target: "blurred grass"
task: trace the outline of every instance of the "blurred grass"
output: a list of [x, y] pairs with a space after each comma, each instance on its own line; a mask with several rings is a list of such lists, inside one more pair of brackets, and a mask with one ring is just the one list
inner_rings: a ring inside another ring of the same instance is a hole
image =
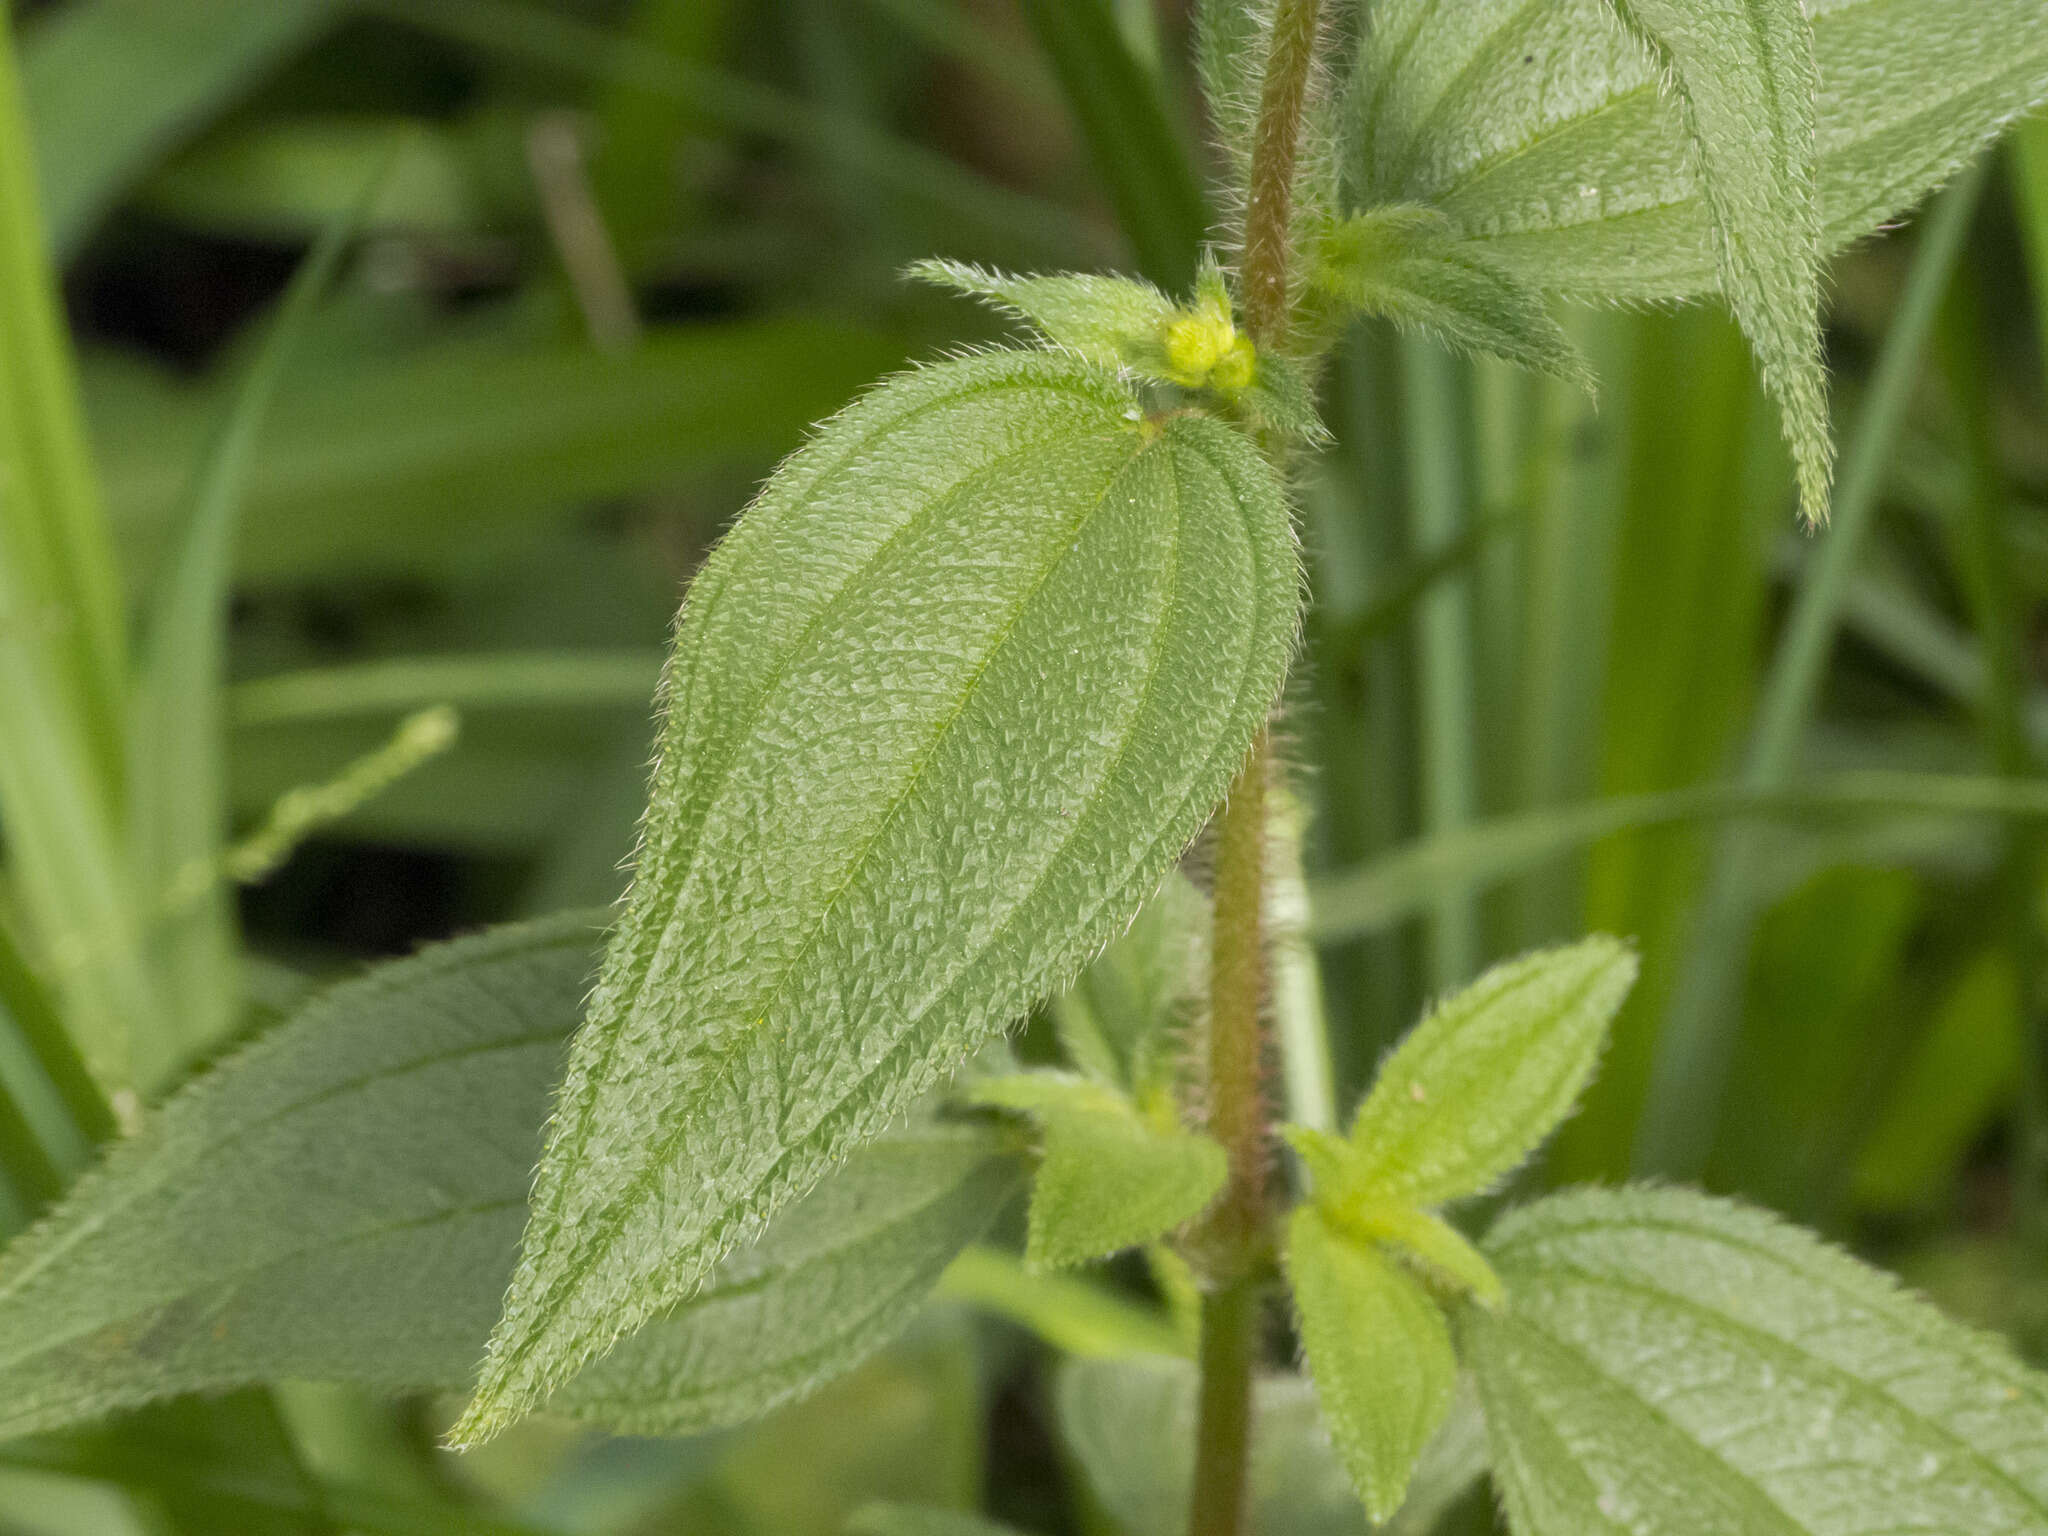
[[[114, 1122], [77, 1049], [106, 1069], [128, 1025], [156, 1039], [178, 990], [144, 942], [150, 864], [133, 839], [135, 774], [218, 700], [226, 836], [247, 835], [292, 789], [331, 782], [417, 710], [460, 707], [461, 741], [352, 810], [235, 903], [250, 965], [279, 986], [451, 929], [616, 894], [640, 803], [658, 664], [681, 585], [767, 469], [872, 378], [999, 328], [896, 281], [905, 260], [934, 253], [1017, 267], [1124, 268], [1182, 285], [1212, 224], [1206, 127], [1191, 118], [1183, 7], [1071, 0], [58, 0], [21, 8], [21, 75], [0, 73], [0, 455], [23, 468], [0, 507], [0, 600], [64, 622], [0, 626], [0, 1222], [13, 1228], [72, 1177]], [[1277, 1004], [1291, 1039], [1324, 1017], [1339, 1112], [1431, 993], [1507, 952], [1599, 927], [1633, 937], [1645, 967], [1601, 1079], [1540, 1177], [1678, 1173], [1779, 1206], [1880, 1257], [1924, 1267], [1996, 1325], [2025, 1327], [2048, 1183], [2048, 1042], [2040, 977], [2048, 559], [2048, 121], [2025, 126], [2000, 168], [1836, 264], [1829, 340], [1847, 456], [1832, 530], [1797, 531], [1786, 464], [1738, 332], [1717, 308], [1563, 316], [1602, 377], [1599, 401], [1358, 327], [1337, 353], [1323, 395], [1339, 444], [1305, 475], [1300, 514], [1317, 601], [1281, 731], [1295, 765], [1306, 905]], [[63, 1530], [824, 1531], [857, 1498], [966, 1499], [986, 1476], [1022, 1525], [1059, 1528], [1057, 1453], [1032, 1435], [1034, 1335], [1165, 1346], [1134, 1274], [1071, 1293], [982, 1256], [950, 1288], [1014, 1322], [967, 1327], [953, 1311], [813, 1411], [735, 1438], [678, 1447], [591, 1443], [543, 1431], [499, 1462], [452, 1474], [431, 1453], [432, 1410], [346, 1402], [287, 1431], [225, 1416], [176, 1427], [180, 1484], [145, 1478], [162, 1425], [49, 1451], [86, 1500], [61, 1528], [49, 1484], [0, 1479], [0, 1526]], [[402, 157], [295, 343], [291, 379], [242, 448], [237, 505], [186, 585], [189, 648], [135, 733], [137, 612], [180, 563], [180, 502], [307, 247], [396, 143]], [[601, 351], [585, 323], [592, 270], [618, 275], [628, 313]], [[371, 1473], [293, 1470], [316, 1444], [337, 1468], [413, 1467], [403, 1498]], [[777, 1486], [789, 1444], [820, 1446], [815, 1488]], [[533, 173], [537, 125], [570, 151], [552, 188]], [[262, 999], [215, 992], [230, 1034], [262, 1023]], [[1317, 1115], [1327, 1096], [1320, 1057], [1289, 1081]]]

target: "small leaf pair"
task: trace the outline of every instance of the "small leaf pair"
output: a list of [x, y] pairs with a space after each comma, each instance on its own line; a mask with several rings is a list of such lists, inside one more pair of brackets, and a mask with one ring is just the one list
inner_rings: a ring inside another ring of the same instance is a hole
[[1220, 1190], [1227, 1172], [1223, 1147], [1180, 1124], [1175, 1050], [1207, 929], [1208, 902], [1176, 871], [1124, 937], [1106, 951], [1053, 1008], [1059, 1036], [1081, 1073], [1033, 1072], [992, 1078], [973, 1085], [969, 1096], [978, 1104], [1028, 1114], [1040, 1127], [1043, 1147], [1027, 1224], [1027, 1263], [1047, 1268], [1083, 1263], [1161, 1238], [1200, 1213]]
[[1026, 1258], [1034, 1266], [1058, 1267], [1083, 1263], [1160, 1238], [1200, 1213], [1222, 1186], [1227, 1172], [1224, 1149], [1210, 1138], [1142, 1114], [1129, 1100], [1099, 1084], [1066, 1073], [1042, 1072], [998, 1078], [975, 1085], [972, 1096], [980, 1104], [1028, 1113], [1042, 1129], [1044, 1154], [1035, 1181], [1028, 1220]]
[[1486, 355], [1570, 382], [1591, 393], [1595, 384], [1591, 367], [1550, 312], [1542, 294], [1484, 259], [1442, 212], [1420, 204], [1387, 204], [1320, 229], [1312, 245], [1312, 300], [1334, 319], [1354, 312], [1390, 320], [1403, 327], [1419, 330], [1460, 351]]
[[1212, 260], [1204, 261], [1190, 305], [1178, 306], [1155, 286], [1138, 279], [1079, 274], [1011, 276], [952, 261], [928, 260], [911, 266], [910, 275], [984, 300], [1028, 323], [1054, 346], [1142, 379], [1203, 393], [1241, 412], [1255, 426], [1312, 443], [1325, 443], [1330, 436], [1316, 413], [1312, 375], [1302, 363], [1281, 354], [1259, 350], [1235, 326], [1233, 299], [1221, 268]]
[[1294, 1126], [1287, 1135], [1315, 1178], [1314, 1198], [1293, 1215], [1288, 1233], [1288, 1265], [1309, 1369], [1347, 1466], [1375, 1522], [1389, 1518], [1400, 1505], [1418, 1457], [1448, 1411], [1458, 1372], [1443, 1298], [1465, 1296], [1488, 1308], [1503, 1300], [1502, 1286], [1483, 1257], [1430, 1207], [1486, 1191], [1525, 1159], [1570, 1111], [1593, 1072], [1606, 1031], [1637, 974], [1634, 953], [1614, 939], [1598, 937], [1503, 964], [1431, 1012], [1388, 1059], [1345, 1139]]

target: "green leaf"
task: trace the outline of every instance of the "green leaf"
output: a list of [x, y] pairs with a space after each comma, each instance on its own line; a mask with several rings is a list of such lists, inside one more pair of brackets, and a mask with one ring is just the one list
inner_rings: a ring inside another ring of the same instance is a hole
[[[1069, 1361], [1060, 1371], [1055, 1391], [1060, 1433], [1103, 1507], [1128, 1536], [1186, 1536], [1197, 1421], [1197, 1373], [1190, 1361], [1153, 1359]], [[1367, 1536], [1367, 1517], [1324, 1427], [1312, 1389], [1298, 1376], [1268, 1375], [1255, 1382], [1249, 1476], [1250, 1530], [1297, 1536]]]
[[1461, 351], [1495, 356], [1593, 391], [1594, 381], [1590, 366], [1549, 311], [1541, 294], [1487, 262], [1441, 212], [1417, 204], [1379, 206], [1326, 229], [1315, 246], [1313, 280], [1317, 289], [1346, 308], [1425, 332]]
[[1816, 179], [1816, 114], [1819, 89], [1810, 27], [1798, 0], [1608, 0], [1617, 17], [1649, 48], [1679, 101], [1699, 185], [1712, 217], [1721, 287], [1757, 354], [1766, 387], [1778, 401], [1798, 472], [1802, 505], [1810, 521], [1824, 518], [1833, 462], [1820, 334], [1822, 218]]
[[1176, 870], [1125, 933], [1084, 971], [1073, 987], [1053, 1002], [1052, 1014], [1062, 1047], [1073, 1064], [1092, 1077], [1141, 1101], [1172, 1078], [1175, 1029], [1182, 1023], [1206, 966], [1206, 947], [1210, 916], [1208, 898]]
[[332, 0], [137, 0], [84, 0], [61, 9], [25, 38], [24, 71], [52, 244], [60, 260], [73, 256], [101, 217], [154, 162], [257, 84], [261, 76], [328, 27], [343, 6]]
[[1175, 311], [1174, 302], [1152, 284], [1137, 279], [1085, 274], [1013, 276], [952, 260], [932, 259], [912, 264], [907, 276], [976, 297], [1026, 321], [1050, 342], [1098, 365], [1117, 369], [1127, 364], [1134, 342], [1156, 346], [1158, 336]]
[[1635, 979], [1638, 964], [1632, 951], [1615, 939], [1596, 935], [1569, 947], [1534, 953], [1497, 966], [1432, 1010], [1388, 1058], [1355, 1120], [1349, 1138], [1356, 1161], [1347, 1170], [1354, 1188], [1382, 1199], [1428, 1207], [1486, 1190], [1528, 1156], [1568, 1113], [1592, 1074], [1608, 1026]]
[[1706, 1530], [1767, 1536], [1865, 1536], [1884, 1531], [2035, 1533], [2048, 1527], [2048, 1380], [2020, 1365], [2002, 1343], [1950, 1321], [1882, 1275], [1768, 1214], [1688, 1192], [1640, 1188], [1563, 1194], [1509, 1217], [1487, 1246], [1513, 1298], [1506, 1311], [1461, 1316], [1462, 1354], [1476, 1372], [1494, 1451], [1494, 1468], [1516, 1536], [1692, 1536]]
[[470, 1441], [497, 1430], [642, 1318], [689, 1295], [718, 1257], [976, 1048], [1071, 977], [1138, 912], [1221, 796], [1279, 691], [1300, 601], [1293, 535], [1276, 479], [1244, 435], [1192, 413], [1149, 423], [1114, 375], [1053, 353], [973, 356], [901, 377], [847, 411], [780, 472], [698, 576], [683, 612], [639, 868], [557, 1108], [523, 1255], [477, 1398], [457, 1432]]
[[[1713, 291], [1722, 279], [1713, 224], [1679, 109], [1658, 90], [1656, 61], [1613, 20], [1605, 0], [1458, 0], [1380, 0], [1367, 41], [1356, 189], [1371, 202], [1425, 202], [1441, 208], [1488, 258], [1531, 286], [1598, 302], [1651, 301]], [[2048, 93], [2048, 14], [2033, 0], [1825, 0], [1810, 7], [1818, 90], [1815, 137], [1824, 254], [1833, 253], [1910, 208]]]
[[1059, 1267], [1085, 1263], [1165, 1236], [1202, 1212], [1225, 1182], [1228, 1161], [1221, 1145], [1205, 1135], [1149, 1122], [1117, 1093], [1082, 1078], [1047, 1071], [976, 1082], [970, 1095], [978, 1103], [1030, 1113], [1042, 1126], [1044, 1153], [1034, 1184], [1027, 1233], [1027, 1259], [1032, 1265]]
[[965, 1512], [893, 1503], [875, 1503], [858, 1509], [846, 1526], [848, 1536], [1018, 1536], [1014, 1529]]
[[1322, 1216], [1331, 1227], [1359, 1241], [1390, 1245], [1439, 1291], [1451, 1294], [1467, 1294], [1484, 1306], [1498, 1306], [1504, 1298], [1503, 1286], [1481, 1253], [1455, 1228], [1438, 1215], [1408, 1206], [1365, 1199], [1320, 1208]]
[[1288, 1228], [1287, 1265], [1309, 1372], [1335, 1442], [1374, 1522], [1385, 1522], [1400, 1508], [1419, 1457], [1448, 1414], [1458, 1372], [1445, 1315], [1420, 1284], [1368, 1244], [1354, 1241], [1332, 1228], [1313, 1206], [1297, 1208]]
[[[351, 1381], [381, 1392], [466, 1389], [508, 1278], [548, 1102], [596, 955], [595, 918], [575, 915], [445, 945], [340, 986], [173, 1098], [39, 1226], [0, 1256], [0, 1436], [46, 1431], [167, 1396], [286, 1377]], [[689, 1432], [751, 1417], [850, 1367], [902, 1329], [954, 1255], [980, 1232], [1018, 1183], [1017, 1162], [973, 1130], [920, 1128], [874, 1143], [725, 1265], [693, 1301], [652, 1323], [554, 1397], [550, 1409], [633, 1433]]]

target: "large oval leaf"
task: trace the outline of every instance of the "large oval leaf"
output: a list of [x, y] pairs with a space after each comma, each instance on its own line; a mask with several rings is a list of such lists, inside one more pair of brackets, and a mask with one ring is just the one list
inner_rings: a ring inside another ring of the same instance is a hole
[[[286, 1377], [345, 1380], [383, 1391], [467, 1389], [511, 1270], [547, 1106], [596, 956], [596, 923], [575, 916], [446, 945], [334, 989], [263, 1040], [172, 1098], [140, 1136], [122, 1144], [45, 1222], [0, 1256], [0, 1437], [47, 1431], [166, 1396]], [[655, 1320], [554, 1396], [550, 1408], [634, 1433], [685, 1432], [749, 1418], [846, 1369], [893, 1336], [1022, 1179], [1020, 1161], [972, 1129], [921, 1127], [878, 1140], [720, 1269], [692, 1303]]]
[[[1432, 202], [1450, 216], [1475, 250], [1531, 285], [1600, 302], [1659, 299], [1711, 291], [1721, 280], [1712, 217], [1679, 108], [1658, 89], [1656, 62], [1611, 16], [1609, 0], [1383, 0], [1374, 9], [1359, 180], [1372, 200]], [[2032, 105], [2048, 98], [2048, 9], [2035, 0], [1807, 0], [1819, 87], [1813, 140], [1826, 249], [1838, 249], [1914, 204]]]
[[719, 1256], [973, 1049], [1063, 983], [1130, 920], [1221, 797], [1277, 694], [1295, 628], [1299, 582], [1291, 529], [1276, 479], [1244, 436], [1200, 415], [1145, 419], [1133, 395], [1106, 369], [1048, 353], [996, 353], [919, 371], [885, 386], [834, 422], [780, 472], [706, 566], [683, 609], [640, 864], [560, 1098], [520, 1267], [461, 1441], [492, 1433], [644, 1316], [689, 1294]]
[[1896, 1532], [2038, 1533], [2048, 1528], [2048, 1380], [2022, 1366], [2000, 1342], [1951, 1322], [1877, 1273], [1767, 1214], [1680, 1190], [1633, 1189], [1568, 1193], [1508, 1217], [1487, 1247], [1512, 1299], [1498, 1314], [1469, 1309], [1462, 1321], [1466, 1359], [1477, 1375], [1504, 1500], [1517, 1536], [1684, 1536], [1711, 1531], [1781, 1536], [1868, 1536]]

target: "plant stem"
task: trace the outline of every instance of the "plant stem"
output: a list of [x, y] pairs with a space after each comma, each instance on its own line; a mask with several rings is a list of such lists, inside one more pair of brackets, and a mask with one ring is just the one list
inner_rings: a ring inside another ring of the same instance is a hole
[[1320, 31], [1320, 0], [1277, 0], [1254, 140], [1241, 267], [1242, 301], [1246, 326], [1256, 344], [1267, 346], [1283, 338], [1290, 318], [1290, 268], [1294, 195], [1302, 119], [1308, 96]]
[[1252, 1374], [1260, 1299], [1256, 1282], [1242, 1277], [1205, 1297], [1201, 1314], [1199, 1413], [1190, 1524], [1190, 1536], [1237, 1536], [1244, 1531], [1252, 1409]]
[[[1203, 1300], [1200, 1345], [1201, 1382], [1190, 1536], [1238, 1536], [1245, 1528], [1253, 1369], [1257, 1348], [1266, 1233], [1270, 1126], [1264, 1087], [1265, 897], [1269, 742], [1262, 730], [1233, 786], [1218, 822], [1211, 970], [1208, 1103], [1211, 1129], [1230, 1159], [1227, 1185], [1195, 1238], [1212, 1288]], [[1246, 330], [1260, 349], [1280, 345], [1289, 325], [1294, 190], [1301, 132], [1320, 37], [1320, 0], [1277, 0], [1254, 140], [1240, 278]]]
[[1265, 914], [1263, 908], [1266, 869], [1268, 742], [1263, 732], [1234, 784], [1218, 822], [1215, 866], [1209, 1040], [1209, 1130], [1228, 1152], [1229, 1172], [1225, 1188], [1205, 1225], [1205, 1250], [1221, 1281], [1236, 1281], [1259, 1242], [1266, 1220], [1268, 1112], [1264, 1081]]

